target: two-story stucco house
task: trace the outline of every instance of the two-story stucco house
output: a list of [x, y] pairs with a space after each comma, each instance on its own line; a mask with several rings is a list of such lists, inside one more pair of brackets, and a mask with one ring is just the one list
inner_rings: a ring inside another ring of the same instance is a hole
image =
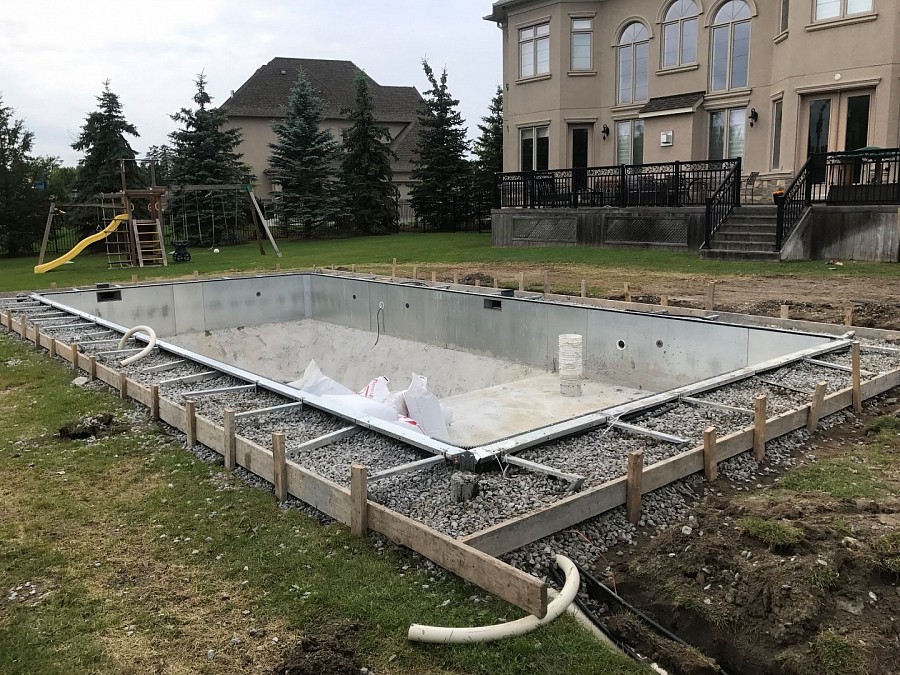
[[[269, 172], [270, 144], [276, 140], [271, 123], [285, 117], [290, 95], [301, 70], [323, 100], [324, 106], [322, 127], [330, 130], [339, 142], [343, 133], [350, 125], [346, 112], [353, 104], [356, 92], [355, 79], [360, 69], [350, 61], [336, 60], [288, 58], [275, 58], [260, 68], [226, 100], [222, 107], [227, 113], [227, 128], [240, 128], [244, 137], [237, 151], [243, 154], [243, 160], [253, 168], [262, 195], [271, 194], [273, 187]], [[375, 104], [376, 118], [390, 133], [392, 149], [397, 157], [393, 164], [393, 180], [401, 197], [405, 197], [410, 185], [418, 131], [418, 111], [425, 106], [422, 97], [414, 87], [380, 85], [369, 77], [369, 89]]]
[[516, 171], [743, 157], [744, 173], [755, 172], [776, 182], [787, 181], [812, 152], [851, 150], [867, 146], [900, 147], [900, 2], [893, 0], [499, 0], [486, 18], [502, 28], [505, 124], [504, 171]]

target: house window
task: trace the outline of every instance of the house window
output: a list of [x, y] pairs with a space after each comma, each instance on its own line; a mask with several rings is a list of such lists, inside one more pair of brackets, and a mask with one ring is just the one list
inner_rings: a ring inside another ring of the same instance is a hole
[[782, 33], [788, 30], [789, 22], [789, 0], [782, 0], [781, 3], [780, 30]]
[[851, 15], [873, 11], [873, 0], [815, 0], [815, 20], [822, 20], [835, 19]]
[[743, 0], [729, 0], [718, 10], [713, 21], [712, 40], [711, 91], [718, 91], [748, 87], [750, 39], [750, 20], [752, 13], [748, 4]]
[[550, 28], [549, 23], [545, 23], [519, 30], [520, 70], [520, 77], [525, 78], [550, 73], [550, 41], [549, 36]]
[[743, 156], [744, 152], [746, 113], [746, 108], [736, 108], [732, 109], [715, 111], [710, 113], [709, 151], [709, 158], [714, 160], [721, 159], [732, 159]]
[[617, 164], [643, 164], [644, 124], [642, 119], [620, 121], [616, 123], [616, 140]]
[[777, 170], [781, 168], [781, 140], [782, 130], [783, 100], [774, 101], [773, 108], [773, 135], [772, 158], [772, 168]]
[[693, 0], [676, 0], [670, 6], [666, 13], [663, 28], [663, 67], [671, 67], [695, 63], [697, 54], [698, 20], [698, 8]]
[[617, 103], [624, 104], [646, 101], [648, 97], [649, 57], [649, 31], [641, 22], [633, 22], [626, 26], [622, 32], [618, 44], [618, 78]]
[[572, 20], [571, 67], [572, 71], [584, 71], [592, 69], [592, 19], [588, 18], [577, 18]]
[[520, 130], [521, 147], [520, 159], [521, 171], [547, 170], [549, 166], [549, 126], [524, 128]]

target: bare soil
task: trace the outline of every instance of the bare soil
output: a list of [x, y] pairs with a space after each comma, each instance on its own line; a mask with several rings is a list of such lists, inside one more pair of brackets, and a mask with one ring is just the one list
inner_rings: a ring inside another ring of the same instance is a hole
[[[900, 500], [894, 495], [876, 499], [837, 499], [824, 492], [801, 493], [764, 489], [749, 492], [720, 477], [692, 511], [693, 520], [641, 542], [614, 561], [610, 571], [597, 570], [611, 580], [621, 596], [712, 659], [730, 675], [760, 675], [777, 672], [788, 675], [833, 674], [862, 675], [900, 672], [896, 657], [900, 652]], [[676, 674], [703, 675], [722, 671], [695, 652], [667, 643], [627, 615], [611, 617], [609, 625], [620, 637]], [[865, 440], [865, 420], [897, 409], [897, 400], [865, 414], [866, 418], [816, 436], [814, 450], [816, 460], [845, 455]], [[747, 531], [748, 517], [800, 529], [797, 542], [776, 546]], [[887, 468], [876, 475], [896, 495], [900, 484], [900, 460], [896, 443], [882, 449], [888, 458]]]
[[348, 635], [356, 630], [358, 626], [342, 626], [329, 631], [325, 629], [317, 636], [308, 637], [300, 641], [272, 671], [272, 675], [358, 675], [361, 671], [354, 649], [346, 644]]

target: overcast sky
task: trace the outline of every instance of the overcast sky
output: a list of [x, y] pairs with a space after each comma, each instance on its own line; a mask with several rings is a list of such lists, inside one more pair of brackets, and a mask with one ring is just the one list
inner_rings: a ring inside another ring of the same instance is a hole
[[501, 34], [496, 25], [481, 18], [490, 12], [492, 0], [421, 0], [355, 1], [267, 0], [261, 3], [227, 0], [154, 0], [150, 2], [91, 0], [0, 0], [0, 97], [35, 135], [35, 154], [59, 156], [67, 164], [75, 164], [81, 156], [70, 148], [89, 112], [95, 109], [104, 79], [111, 80], [111, 90], [120, 96], [125, 117], [137, 127], [141, 137], [130, 141], [140, 156], [152, 145], [164, 144], [176, 124], [168, 117], [182, 107], [193, 107], [194, 78], [204, 70], [215, 105], [223, 103], [257, 68], [275, 57], [338, 59], [351, 60], [381, 85], [415, 86], [422, 93], [428, 86], [420, 64], [425, 56], [437, 72], [446, 65], [450, 92], [461, 101], [459, 108], [473, 138], [501, 77]]

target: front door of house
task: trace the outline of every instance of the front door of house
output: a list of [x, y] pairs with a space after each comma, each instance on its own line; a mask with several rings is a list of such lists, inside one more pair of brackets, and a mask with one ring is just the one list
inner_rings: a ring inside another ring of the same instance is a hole
[[587, 174], [586, 170], [589, 163], [589, 128], [585, 127], [572, 127], [570, 135], [571, 139], [571, 167], [573, 171], [573, 186], [576, 192], [582, 191], [586, 188], [587, 178]]
[[[855, 150], [871, 144], [873, 124], [873, 110], [874, 90], [857, 90], [809, 96], [804, 99], [801, 137], [800, 138], [801, 147], [805, 145], [805, 158], [830, 152]], [[813, 183], [825, 182], [826, 164], [823, 156], [821, 161], [817, 161], [810, 167]], [[853, 176], [847, 176], [847, 181], [858, 182]]]

